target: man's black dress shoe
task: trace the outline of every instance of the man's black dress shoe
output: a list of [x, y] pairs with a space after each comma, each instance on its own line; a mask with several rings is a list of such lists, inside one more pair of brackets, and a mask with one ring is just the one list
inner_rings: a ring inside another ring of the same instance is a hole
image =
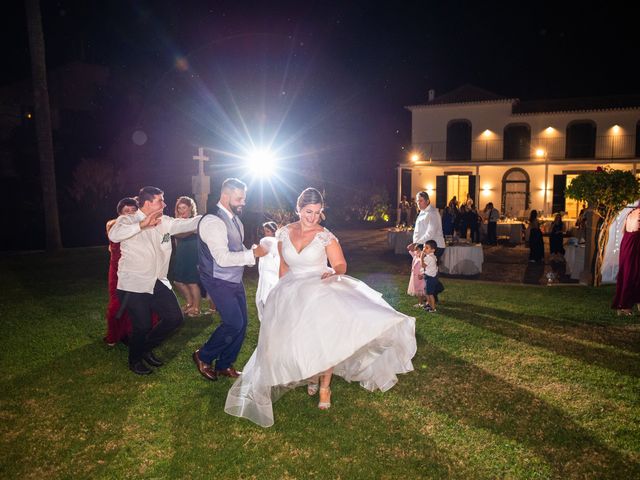
[[153, 367], [160, 367], [164, 365], [164, 363], [160, 360], [150, 351], [143, 356], [143, 360], [149, 365]]
[[134, 373], [138, 375], [148, 375], [154, 372], [146, 366], [142, 361], [138, 361], [138, 362], [129, 365], [129, 369]]

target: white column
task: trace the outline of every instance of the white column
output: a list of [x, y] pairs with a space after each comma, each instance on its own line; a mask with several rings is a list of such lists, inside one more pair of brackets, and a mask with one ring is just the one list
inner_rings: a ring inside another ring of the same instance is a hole
[[479, 165], [476, 165], [476, 187], [474, 195], [475, 196], [474, 201], [474, 203], [478, 211], [480, 210], [479, 198], [480, 194], [480, 182], [479, 169]]
[[198, 150], [198, 155], [193, 156], [193, 160], [199, 161], [199, 172], [197, 176], [192, 176], [192, 190], [194, 194], [198, 211], [198, 213], [202, 214], [206, 213], [207, 199], [210, 192], [210, 177], [204, 174], [204, 162], [209, 160], [209, 157], [204, 155], [204, 149], [200, 146]]
[[545, 214], [545, 215], [549, 215], [550, 213], [547, 208], [548, 176], [548, 164], [546, 154], [545, 157], [545, 163], [544, 184], [544, 192], [543, 207]]

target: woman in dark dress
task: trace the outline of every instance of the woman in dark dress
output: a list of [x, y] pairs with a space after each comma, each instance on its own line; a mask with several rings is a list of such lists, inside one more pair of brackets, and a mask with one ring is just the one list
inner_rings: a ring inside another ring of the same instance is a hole
[[617, 310], [619, 315], [632, 315], [633, 306], [640, 303], [640, 206], [638, 206], [628, 215], [625, 224], [623, 237], [620, 245], [619, 264], [616, 287], [616, 292], [612, 304], [612, 308]]
[[444, 211], [442, 218], [442, 228], [444, 236], [452, 236], [453, 234], [455, 217], [452, 211], [451, 207], [447, 206]]
[[[185, 298], [186, 304], [183, 308], [184, 314], [190, 317], [195, 317], [201, 315], [200, 307], [201, 299], [201, 292], [199, 284], [199, 273], [197, 268], [198, 262], [198, 236], [194, 233], [174, 235], [176, 241], [175, 256], [172, 271], [173, 280], [176, 288], [181, 294]], [[186, 196], [182, 196], [177, 199], [175, 209], [175, 218], [191, 218], [197, 215], [197, 209], [195, 201], [191, 198]]]
[[544, 245], [542, 233], [539, 222], [537, 218], [537, 210], [532, 210], [530, 214], [529, 223], [529, 245], [530, 251], [529, 258], [529, 262], [542, 262], [544, 259]]
[[563, 247], [564, 233], [564, 225], [560, 214], [557, 213], [551, 226], [550, 237], [550, 254], [554, 254], [558, 253], [564, 255], [565, 251]]

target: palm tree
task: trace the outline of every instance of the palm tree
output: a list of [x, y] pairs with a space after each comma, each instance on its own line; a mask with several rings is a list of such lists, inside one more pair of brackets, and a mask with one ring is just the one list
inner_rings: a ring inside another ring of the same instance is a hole
[[35, 116], [37, 141], [39, 156], [43, 206], [44, 210], [47, 251], [56, 251], [62, 248], [58, 209], [54, 157], [49, 99], [46, 74], [45, 49], [39, 0], [25, 0], [29, 41], [31, 57]]

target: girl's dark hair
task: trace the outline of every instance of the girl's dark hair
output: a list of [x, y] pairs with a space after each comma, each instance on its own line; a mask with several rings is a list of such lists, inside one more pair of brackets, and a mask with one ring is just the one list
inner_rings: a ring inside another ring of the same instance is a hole
[[272, 221], [269, 221], [262, 224], [263, 229], [264, 228], [267, 228], [274, 232], [274, 233], [277, 231], [278, 227], [276, 223]]
[[531, 210], [529, 220], [529, 222], [531, 222], [537, 219], [538, 213], [537, 215], [537, 210], [533, 209], [535, 210]]
[[437, 248], [437, 244], [436, 241], [432, 240], [427, 240], [425, 243], [425, 245], [427, 245], [433, 249], [434, 250], [438, 249]]

